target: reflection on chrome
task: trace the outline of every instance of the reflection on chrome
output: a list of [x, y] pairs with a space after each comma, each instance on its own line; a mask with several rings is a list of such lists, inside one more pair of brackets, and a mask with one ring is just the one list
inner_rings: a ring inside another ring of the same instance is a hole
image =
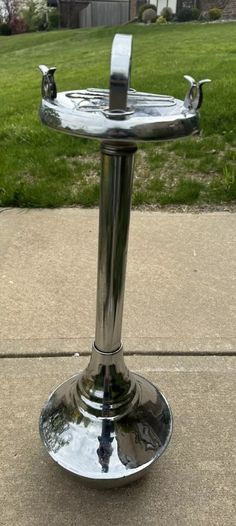
[[97, 454], [99, 459], [99, 463], [101, 464], [102, 468], [102, 472], [107, 473], [109, 470], [109, 461], [113, 451], [112, 444], [114, 437], [110, 436], [113, 431], [113, 422], [107, 419], [105, 419], [102, 423], [102, 431], [101, 436], [98, 436], [99, 446], [97, 450]]
[[111, 487], [127, 480], [134, 480], [155, 460], [160, 456], [167, 446], [170, 439], [172, 428], [172, 421], [171, 414], [168, 404], [163, 396], [157, 388], [143, 378], [130, 372], [124, 362], [122, 346], [118, 351], [111, 353], [104, 353], [99, 351], [93, 346], [90, 362], [85, 371], [75, 376], [57, 388], [42, 412], [40, 420], [40, 430], [42, 439], [50, 455], [62, 466], [86, 479], [99, 485]]

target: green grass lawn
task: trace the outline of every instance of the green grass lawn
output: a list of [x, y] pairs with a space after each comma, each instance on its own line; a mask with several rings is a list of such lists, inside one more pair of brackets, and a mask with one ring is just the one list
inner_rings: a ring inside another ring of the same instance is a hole
[[41, 76], [37, 70], [38, 64], [57, 65], [56, 79], [58, 91], [91, 87], [108, 87], [110, 54], [113, 36], [117, 31], [134, 34], [133, 53], [132, 86], [138, 90], [169, 94], [183, 99], [188, 86], [182, 75], [189, 74], [197, 79], [212, 78], [212, 83], [204, 87], [205, 97], [201, 111], [202, 133], [197, 137], [173, 142], [142, 145], [137, 154], [133, 199], [134, 206], [147, 205], [204, 204], [236, 201], [236, 24], [187, 24], [155, 25], [149, 26], [133, 25], [116, 28], [103, 28], [88, 30], [71, 30], [29, 34], [0, 38], [0, 206], [51, 207], [69, 205], [93, 206], [98, 204], [99, 192], [99, 142], [66, 136], [44, 128], [38, 118]]

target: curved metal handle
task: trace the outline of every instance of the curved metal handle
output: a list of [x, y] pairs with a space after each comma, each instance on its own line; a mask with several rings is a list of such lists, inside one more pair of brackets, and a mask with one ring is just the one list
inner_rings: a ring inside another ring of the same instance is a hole
[[205, 79], [198, 82], [195, 81], [191, 76], [185, 75], [184, 77], [190, 84], [190, 88], [186, 95], [184, 102], [185, 107], [189, 109], [193, 109], [195, 110], [199, 109], [202, 104], [203, 99], [203, 95], [202, 88], [203, 84], [211, 82], [211, 80], [209, 79]]
[[126, 111], [127, 107], [127, 102], [128, 90], [130, 85], [131, 69], [132, 47], [132, 35], [115, 34], [112, 46], [110, 76], [110, 87], [109, 110], [112, 111]]
[[54, 74], [56, 70], [56, 67], [54, 67], [48, 68], [48, 67], [44, 65], [40, 65], [39, 68], [43, 76], [41, 85], [42, 97], [45, 98], [53, 100], [57, 97], [57, 91], [56, 84], [54, 78]]

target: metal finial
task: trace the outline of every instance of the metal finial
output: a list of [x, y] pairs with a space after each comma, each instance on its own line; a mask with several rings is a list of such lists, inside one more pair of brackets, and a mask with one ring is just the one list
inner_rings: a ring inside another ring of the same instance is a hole
[[41, 88], [42, 92], [42, 97], [44, 98], [54, 100], [57, 96], [57, 91], [56, 84], [54, 78], [54, 74], [56, 70], [56, 67], [52, 67], [48, 68], [48, 67], [44, 65], [40, 65], [39, 68], [42, 74], [43, 75]]
[[199, 109], [202, 103], [203, 98], [203, 94], [202, 89], [203, 84], [211, 82], [211, 80], [209, 79], [205, 79], [198, 82], [195, 81], [191, 76], [187, 75], [183, 76], [190, 84], [190, 88], [185, 97], [184, 104], [185, 107], [189, 109], [193, 109], [195, 110]]

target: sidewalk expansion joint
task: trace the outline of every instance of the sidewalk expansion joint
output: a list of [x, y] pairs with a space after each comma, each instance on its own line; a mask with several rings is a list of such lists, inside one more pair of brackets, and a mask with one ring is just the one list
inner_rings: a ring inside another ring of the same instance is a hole
[[[125, 352], [123, 356], [139, 356], [168, 357], [184, 357], [188, 356], [193, 357], [207, 357], [211, 356], [218, 357], [232, 357], [236, 356], [236, 352], [229, 352], [225, 351], [216, 353], [212, 351], [208, 352], [193, 352], [188, 352]], [[41, 358], [58, 358], [79, 357], [88, 357], [92, 354], [90, 352], [74, 353], [66, 353], [62, 352], [60, 353], [46, 352], [44, 353], [18, 353], [0, 354], [0, 359], [10, 359]]]

